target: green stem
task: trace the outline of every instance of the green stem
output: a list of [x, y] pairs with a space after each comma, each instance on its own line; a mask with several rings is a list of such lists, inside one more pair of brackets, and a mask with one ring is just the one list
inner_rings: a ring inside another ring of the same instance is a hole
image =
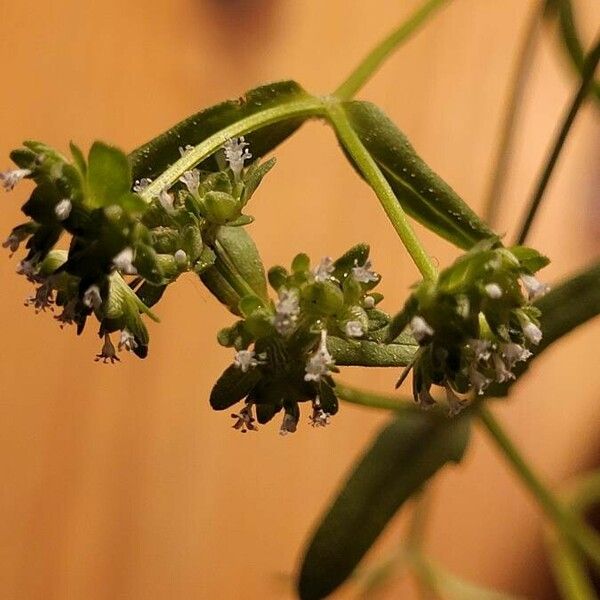
[[595, 567], [600, 571], [600, 540], [594, 531], [587, 526], [579, 517], [566, 508], [562, 504], [542, 482], [529, 466], [518, 450], [491, 413], [485, 406], [481, 405], [478, 412], [479, 417], [485, 428], [521, 480], [533, 495], [544, 512], [564, 538], [569, 540], [594, 563]]
[[347, 402], [371, 408], [386, 410], [413, 410], [414, 406], [403, 399], [379, 394], [369, 391], [360, 390], [350, 386], [340, 383], [336, 380], [335, 392], [337, 397]]
[[555, 141], [545, 166], [540, 176], [518, 236], [517, 245], [525, 242], [534, 219], [538, 210], [557, 161], [580, 107], [587, 95], [593, 78], [596, 67], [600, 59], [600, 38], [587, 57], [582, 74], [582, 81]]
[[293, 100], [273, 108], [267, 109], [240, 120], [212, 135], [196, 146], [172, 165], [147, 187], [140, 195], [147, 201], [160, 194], [162, 190], [170, 188], [183, 174], [221, 148], [226, 141], [232, 138], [240, 136], [275, 123], [299, 116], [324, 116], [325, 111], [323, 101], [316, 97], [309, 97], [301, 100]]
[[503, 192], [516, 130], [517, 117], [522, 101], [527, 81], [530, 73], [534, 51], [538, 37], [543, 9], [534, 5], [529, 18], [517, 57], [501, 129], [501, 133], [494, 161], [494, 166], [485, 197], [483, 213], [484, 219], [492, 228], [496, 220], [499, 206]]
[[342, 107], [334, 98], [328, 105], [328, 115], [342, 145], [352, 158], [366, 180], [375, 192], [379, 199], [388, 217], [417, 267], [425, 279], [434, 280], [437, 276], [437, 270], [416, 236], [405, 213], [388, 182], [352, 127]]
[[333, 95], [342, 100], [350, 100], [359, 91], [374, 74], [393, 51], [423, 24], [432, 13], [443, 5], [448, 0], [427, 0], [420, 8], [394, 30], [370, 52], [337, 89]]

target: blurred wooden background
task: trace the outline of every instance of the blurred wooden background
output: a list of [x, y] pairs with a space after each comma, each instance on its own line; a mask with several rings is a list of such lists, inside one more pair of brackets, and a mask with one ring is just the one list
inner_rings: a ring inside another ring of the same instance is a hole
[[[90, 330], [81, 338], [22, 305], [30, 286], [15, 274], [16, 259], [0, 259], [0, 459], [2, 466], [0, 505], [0, 597], [17, 600], [216, 599], [293, 598], [289, 582], [305, 538], [347, 469], [385, 416], [345, 405], [327, 430], [312, 430], [305, 422], [296, 435], [280, 439], [275, 424], [245, 437], [232, 430], [229, 415], [210, 411], [207, 398], [211, 385], [231, 359], [231, 352], [216, 346], [215, 333], [231, 319], [192, 276], [178, 283], [157, 308], [163, 323], [151, 326], [151, 354], [145, 362], [129, 357], [113, 367], [92, 362], [100, 343]], [[0, 157], [8, 168], [7, 153], [25, 138], [40, 139], [65, 150], [70, 138], [85, 147], [97, 137], [130, 149], [200, 108], [272, 79], [295, 78], [312, 91], [323, 93], [333, 88], [389, 27], [415, 8], [417, 1], [203, 0], [1, 1]], [[418, 150], [475, 208], [481, 205], [509, 75], [531, 3], [524, 0], [455, 0], [385, 66], [362, 95], [380, 104], [409, 136]], [[375, 265], [384, 274], [383, 291], [399, 301], [385, 304], [393, 312], [417, 275], [372, 194], [353, 174], [325, 126], [311, 122], [277, 152], [279, 163], [251, 205], [257, 221], [251, 228], [267, 264], [287, 263], [297, 251], [336, 255], [358, 240], [372, 242]], [[534, 598], [544, 598], [548, 577], [540, 562], [540, 518], [537, 509], [484, 438], [477, 434], [463, 467], [447, 470], [437, 482], [428, 542], [434, 557], [462, 576]], [[551, 482], [560, 483], [598, 452], [600, 378], [598, 355], [599, 321], [547, 352], [498, 413], [528, 455]], [[597, 107], [587, 106], [578, 119], [530, 242], [554, 259], [543, 277], [554, 280], [598, 256], [600, 228], [599, 185], [600, 128]], [[554, 37], [545, 35], [537, 51], [507, 191], [501, 231], [512, 232], [555, 128], [576, 84]], [[27, 185], [3, 197], [0, 223], [5, 234], [17, 221]], [[344, 379], [380, 390], [390, 389], [397, 372], [344, 372]], [[579, 1], [588, 41], [600, 23], [600, 5], [594, 0]], [[456, 254], [450, 246], [419, 229], [430, 250], [443, 266]], [[392, 547], [403, 526], [402, 518], [394, 522], [371, 559]], [[384, 598], [413, 598], [410, 583], [395, 582]], [[350, 589], [338, 597], [355, 597]]]

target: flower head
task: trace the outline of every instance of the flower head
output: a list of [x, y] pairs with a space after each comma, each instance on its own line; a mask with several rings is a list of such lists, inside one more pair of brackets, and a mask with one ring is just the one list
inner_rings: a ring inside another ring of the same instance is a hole
[[331, 415], [323, 410], [321, 406], [319, 396], [317, 396], [312, 404], [313, 412], [311, 416], [309, 417], [309, 421], [312, 427], [325, 427], [330, 423], [330, 419]]
[[501, 344], [499, 349], [501, 357], [502, 357], [508, 369], [512, 369], [517, 362], [526, 360], [533, 355], [528, 349], [518, 344], [510, 342], [512, 343]]
[[101, 352], [96, 356], [95, 361], [97, 362], [102, 361], [105, 365], [109, 362], [113, 364], [120, 361], [117, 355], [116, 350], [108, 334], [105, 334], [104, 339], [104, 343], [102, 347]]
[[177, 265], [182, 266], [182, 267], [187, 265], [188, 261], [188, 257], [185, 251], [181, 249], [178, 249], [174, 254], [174, 258]]
[[489, 341], [480, 339], [470, 339], [468, 342], [468, 346], [472, 349], [476, 361], [486, 361], [490, 359], [491, 353], [491, 344]]
[[172, 194], [170, 194], [167, 190], [163, 189], [160, 193], [158, 197], [160, 203], [163, 209], [167, 212], [172, 212], [174, 208], [174, 198]]
[[197, 194], [200, 183], [200, 173], [197, 168], [192, 170], [186, 171], [178, 180], [183, 183], [192, 195]]
[[496, 283], [489, 283], [485, 285], [485, 291], [488, 296], [492, 299], [499, 299], [503, 296], [502, 288]]
[[136, 180], [133, 187], [133, 191], [137, 193], [141, 193], [147, 188], [148, 188], [152, 181], [150, 178], [143, 178], [139, 180]]
[[279, 290], [279, 299], [275, 307], [275, 315], [273, 318], [273, 323], [277, 331], [281, 335], [286, 336], [290, 334], [294, 328], [297, 320], [300, 309], [299, 304], [299, 299], [297, 290], [283, 288]]

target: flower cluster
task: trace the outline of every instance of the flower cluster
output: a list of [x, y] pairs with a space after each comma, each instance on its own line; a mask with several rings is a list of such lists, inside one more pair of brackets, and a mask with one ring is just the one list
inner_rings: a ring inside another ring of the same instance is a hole
[[[94, 315], [100, 323], [99, 334], [104, 341], [96, 360], [111, 362], [118, 360], [117, 351], [131, 351], [141, 357], [146, 357], [149, 338], [142, 314], [155, 318], [149, 308], [160, 299], [167, 286], [188, 270], [200, 274], [215, 263], [214, 242], [221, 226], [235, 227], [250, 223], [253, 218], [242, 214], [242, 210], [274, 162], [254, 163], [245, 169], [244, 161], [250, 158], [246, 143], [241, 139], [229, 141], [223, 149], [227, 166], [217, 172], [203, 172], [193, 169], [185, 173], [171, 189], [164, 189], [148, 201], [141, 196], [151, 183], [148, 178], [133, 182], [128, 157], [118, 149], [100, 142], [93, 143], [87, 158], [76, 145], [71, 145], [71, 160], [40, 142], [27, 142], [10, 156], [19, 168], [0, 174], [0, 185], [9, 192], [24, 178], [32, 180], [37, 185], [21, 209], [29, 220], [14, 228], [2, 246], [14, 253], [25, 243], [28, 252], [16, 270], [37, 286], [27, 303], [39, 311], [60, 309], [55, 316], [62, 326], [73, 323], [81, 333], [89, 316]], [[67, 252], [55, 247], [63, 235], [70, 236]], [[109, 337], [112, 332], [118, 335], [117, 349]]]
[[337, 260], [326, 257], [312, 267], [307, 255], [300, 254], [294, 258], [290, 271], [278, 266], [269, 270], [268, 279], [277, 296], [274, 301], [251, 295], [242, 298], [238, 308], [243, 318], [231, 327], [220, 332], [218, 338], [221, 344], [236, 349], [233, 364], [225, 371], [214, 387], [211, 396], [211, 404], [215, 409], [224, 410], [245, 399], [245, 404], [241, 411], [232, 415], [236, 420], [234, 427], [243, 431], [255, 429], [255, 420], [262, 424], [271, 420], [277, 412], [284, 411], [279, 433], [283, 435], [295, 431], [300, 417], [299, 402], [310, 402], [312, 406], [311, 425], [320, 427], [328, 424], [330, 417], [337, 412], [338, 406], [332, 373], [337, 372], [334, 359], [328, 347], [328, 339], [337, 338], [353, 343], [363, 340], [374, 340], [389, 322], [389, 317], [375, 307], [383, 297], [372, 290], [380, 281], [379, 275], [373, 271], [368, 257], [369, 247], [358, 244]]
[[540, 312], [532, 303], [549, 289], [535, 277], [534, 273], [548, 263], [547, 259], [531, 248], [521, 247], [503, 248], [495, 238], [479, 244], [441, 273], [436, 281], [425, 281], [418, 286], [407, 302], [402, 312], [392, 320], [389, 336], [393, 337], [406, 328], [410, 331], [420, 347], [406, 373], [413, 368], [413, 394], [416, 402], [425, 407], [436, 403], [430, 392], [432, 385], [443, 386], [450, 412], [456, 414], [467, 404], [469, 391], [481, 396], [493, 382], [502, 383], [514, 378], [513, 370], [518, 362], [527, 360], [531, 355], [531, 348], [540, 343], [542, 335], [539, 325]]

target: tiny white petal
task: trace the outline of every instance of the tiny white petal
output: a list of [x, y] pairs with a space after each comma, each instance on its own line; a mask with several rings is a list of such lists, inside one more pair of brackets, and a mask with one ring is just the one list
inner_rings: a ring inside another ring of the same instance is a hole
[[536, 277], [526, 274], [522, 274], [520, 277], [523, 284], [527, 292], [529, 301], [534, 301], [539, 298], [545, 295], [549, 290], [549, 286], [539, 281]]
[[238, 368], [243, 372], [247, 372], [248, 370], [257, 366], [262, 362], [257, 359], [254, 350], [241, 350], [236, 353], [234, 360], [234, 365]]
[[54, 210], [57, 217], [60, 221], [66, 220], [69, 216], [71, 212], [72, 208], [72, 202], [68, 199], [63, 199], [56, 204]]
[[364, 334], [364, 330], [362, 325], [360, 321], [348, 321], [345, 325], [345, 332], [348, 337], [362, 337]]
[[485, 289], [486, 293], [489, 297], [493, 299], [497, 299], [501, 298], [503, 294], [502, 289], [497, 283], [490, 283], [485, 285]]
[[362, 283], [368, 283], [378, 281], [378, 275], [371, 269], [372, 265], [370, 259], [367, 259], [363, 266], [358, 266], [358, 261], [355, 259], [354, 266], [352, 269], [352, 276], [358, 281]]
[[370, 309], [374, 308], [376, 304], [375, 299], [374, 297], [370, 296], [366, 296], [363, 301], [363, 305], [365, 309]]
[[323, 257], [313, 272], [315, 281], [320, 282], [324, 282], [331, 278], [331, 274], [334, 270], [334, 260], [330, 257]]
[[133, 249], [130, 247], [126, 247], [113, 258], [113, 263], [122, 273], [126, 274], [133, 275], [137, 274], [137, 271], [133, 264]]
[[133, 335], [127, 329], [121, 330], [120, 338], [118, 344], [118, 350], [121, 351], [124, 349], [127, 351], [131, 351], [138, 347], [138, 344]]
[[97, 310], [101, 307], [102, 300], [99, 287], [96, 285], [91, 285], [85, 292], [82, 300], [84, 305], [90, 308]]
[[223, 146], [225, 157], [237, 182], [244, 167], [244, 162], [253, 157], [247, 148], [248, 144], [243, 136], [242, 137], [229, 139]]
[[419, 316], [416, 316], [411, 319], [410, 326], [414, 337], [418, 343], [433, 335], [435, 330], [425, 321], [425, 319]]
[[539, 344], [542, 338], [542, 332], [539, 327], [537, 327], [533, 322], [528, 322], [522, 326], [523, 332], [525, 336], [532, 344], [537, 345]]
[[25, 177], [32, 174], [32, 171], [28, 169], [15, 169], [8, 171], [4, 172], [0, 172], [0, 183], [6, 192], [12, 191], [17, 184]]

